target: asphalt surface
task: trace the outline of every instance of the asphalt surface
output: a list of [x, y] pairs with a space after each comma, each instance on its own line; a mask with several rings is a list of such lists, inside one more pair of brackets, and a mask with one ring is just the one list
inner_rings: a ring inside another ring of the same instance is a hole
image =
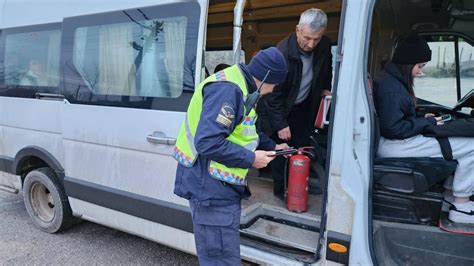
[[78, 224], [59, 234], [49, 234], [35, 228], [31, 222], [24, 206], [21, 194], [16, 195], [0, 191], [0, 265], [29, 265], [33, 264], [37, 265], [92, 264], [136, 264], [197, 265], [197, 258], [193, 256], [126, 233], [88, 222]]

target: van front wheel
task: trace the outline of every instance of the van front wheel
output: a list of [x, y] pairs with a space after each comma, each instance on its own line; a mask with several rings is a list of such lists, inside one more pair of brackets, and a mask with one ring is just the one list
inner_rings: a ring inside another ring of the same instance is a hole
[[48, 167], [36, 169], [26, 175], [23, 186], [23, 197], [26, 209], [34, 225], [45, 232], [54, 233], [65, 229], [72, 223], [73, 219], [72, 212], [63, 188], [54, 172]]

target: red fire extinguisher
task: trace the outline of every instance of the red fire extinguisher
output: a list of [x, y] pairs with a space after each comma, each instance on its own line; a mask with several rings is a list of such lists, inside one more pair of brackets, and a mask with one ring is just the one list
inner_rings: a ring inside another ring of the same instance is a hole
[[310, 153], [304, 150], [312, 147], [305, 147], [299, 149], [297, 154], [290, 157], [289, 162], [288, 178], [287, 201], [287, 207], [289, 211], [298, 212], [306, 212], [308, 209], [308, 196], [310, 168], [311, 159], [303, 153]]

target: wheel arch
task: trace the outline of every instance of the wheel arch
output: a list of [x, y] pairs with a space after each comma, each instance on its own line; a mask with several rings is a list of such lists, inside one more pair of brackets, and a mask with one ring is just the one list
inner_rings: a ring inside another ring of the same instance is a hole
[[64, 169], [56, 158], [49, 152], [45, 149], [41, 147], [37, 146], [27, 146], [19, 151], [16, 155], [13, 162], [12, 167], [13, 173], [22, 177], [22, 181], [23, 183], [25, 174], [34, 169], [42, 167], [50, 167], [55, 172], [61, 183], [63, 183], [64, 177]]

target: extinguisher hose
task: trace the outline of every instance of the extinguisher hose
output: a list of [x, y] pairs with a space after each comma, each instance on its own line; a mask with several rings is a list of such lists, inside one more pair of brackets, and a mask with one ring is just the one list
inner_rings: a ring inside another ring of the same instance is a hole
[[287, 181], [288, 175], [288, 168], [289, 158], [291, 157], [287, 157], [286, 159], [285, 157], [284, 172], [283, 180], [284, 182], [284, 197], [286, 203], [287, 195], [287, 185], [288, 179]]

